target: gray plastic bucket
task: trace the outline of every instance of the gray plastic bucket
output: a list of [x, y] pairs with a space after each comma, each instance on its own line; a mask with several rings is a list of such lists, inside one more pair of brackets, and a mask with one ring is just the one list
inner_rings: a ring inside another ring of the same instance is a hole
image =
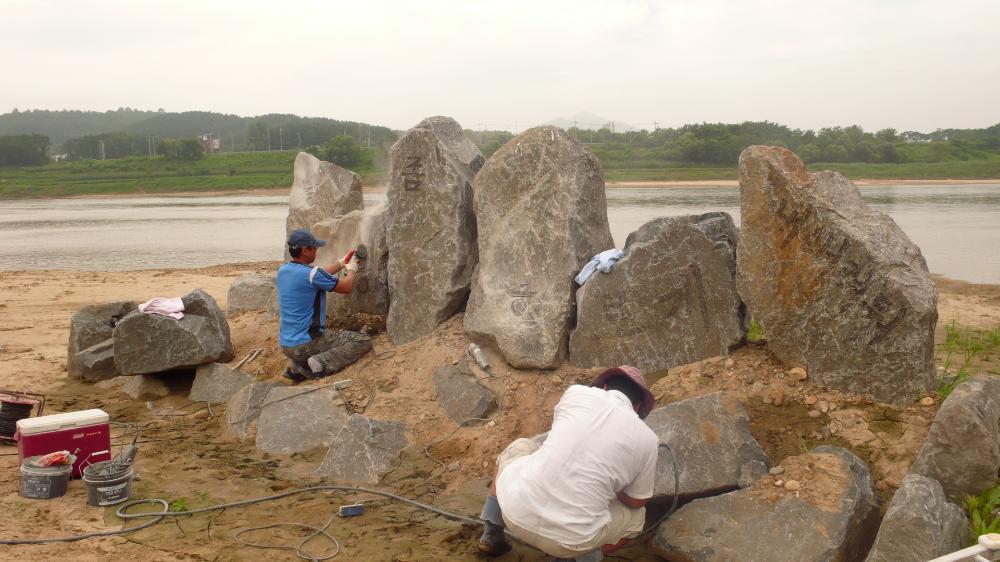
[[100, 475], [101, 470], [113, 461], [102, 461], [85, 467], [83, 474], [83, 479], [87, 491], [88, 505], [101, 507], [121, 503], [129, 499], [131, 494], [131, 488], [134, 472], [130, 466], [109, 475]]
[[63, 496], [65, 494], [76, 457], [71, 456], [69, 464], [65, 465], [46, 467], [38, 467], [30, 466], [31, 462], [41, 457], [39, 456], [25, 458], [20, 467], [20, 495], [25, 498], [42, 499], [50, 499]]

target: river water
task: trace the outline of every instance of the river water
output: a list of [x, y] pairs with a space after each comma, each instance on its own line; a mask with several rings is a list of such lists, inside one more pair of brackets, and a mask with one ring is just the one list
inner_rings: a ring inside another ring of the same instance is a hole
[[[119, 270], [192, 267], [237, 262], [281, 259], [287, 201], [287, 196], [234, 195], [230, 196], [184, 196], [128, 198], [24, 200], [0, 202], [0, 270], [48, 269]], [[869, 204], [890, 215], [922, 250], [931, 271], [957, 280], [1000, 284], [1000, 184], [862, 187], [862, 195]], [[620, 248], [629, 232], [655, 217], [700, 213], [718, 210], [729, 212], [739, 222], [738, 187], [616, 188], [607, 190], [609, 222], [616, 242]], [[365, 194], [366, 207], [385, 200], [384, 192]]]

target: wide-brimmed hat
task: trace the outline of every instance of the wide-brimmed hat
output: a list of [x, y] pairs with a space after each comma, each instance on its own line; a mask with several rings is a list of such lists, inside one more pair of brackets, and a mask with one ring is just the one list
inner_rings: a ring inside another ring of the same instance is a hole
[[314, 247], [321, 247], [325, 245], [326, 241], [315, 238], [313, 234], [309, 230], [303, 229], [298, 229], [291, 232], [288, 237], [287, 243], [289, 247], [297, 248]]
[[617, 377], [626, 377], [638, 385], [642, 390], [644, 396], [638, 408], [637, 413], [641, 419], [646, 418], [655, 405], [655, 399], [647, 385], [642, 371], [633, 366], [627, 365], [607, 369], [595, 378], [591, 386], [596, 387], [602, 387], [611, 379]]

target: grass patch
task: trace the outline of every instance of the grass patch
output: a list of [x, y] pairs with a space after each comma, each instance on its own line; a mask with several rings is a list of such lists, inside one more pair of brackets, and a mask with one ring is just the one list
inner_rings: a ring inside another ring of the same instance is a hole
[[976, 495], [966, 495], [962, 502], [962, 506], [970, 520], [970, 544], [974, 544], [980, 535], [1000, 532], [1000, 481], [995, 486]]
[[944, 356], [943, 365], [945, 373], [950, 373], [953, 367], [958, 366], [954, 376], [945, 379], [938, 388], [939, 399], [943, 400], [962, 382], [978, 372], [977, 359], [987, 357], [991, 354], [1000, 351], [1000, 325], [991, 330], [977, 330], [959, 325], [956, 319], [945, 326]]
[[747, 341], [757, 341], [764, 340], [765, 338], [763, 327], [754, 319], [751, 319], [750, 325], [747, 332], [746, 337]]

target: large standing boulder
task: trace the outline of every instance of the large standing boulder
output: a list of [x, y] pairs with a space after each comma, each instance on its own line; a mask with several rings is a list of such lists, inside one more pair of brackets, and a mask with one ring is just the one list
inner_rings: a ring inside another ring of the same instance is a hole
[[305, 152], [300, 152], [295, 159], [293, 181], [289, 198], [289, 210], [286, 222], [286, 234], [296, 229], [312, 229], [315, 224], [323, 220], [363, 208], [363, 195], [360, 177], [356, 174], [331, 163], [323, 161]]
[[352, 414], [345, 425], [332, 440], [329, 451], [321, 465], [314, 473], [319, 476], [335, 480], [356, 483], [377, 483], [392, 467], [392, 463], [402, 449], [409, 445], [405, 435], [406, 427], [403, 423], [377, 420], [360, 414]]
[[569, 341], [570, 362], [580, 367], [603, 367], [630, 363], [646, 371], [656, 371], [724, 354], [743, 339], [748, 325], [744, 307], [736, 289], [736, 262], [737, 232], [731, 217], [727, 213], [715, 212], [709, 214], [658, 218], [647, 223], [628, 236], [622, 258], [608, 274], [596, 273], [577, 291], [577, 323]]
[[318, 264], [327, 264], [342, 258], [349, 250], [363, 244], [369, 253], [357, 271], [353, 291], [347, 295], [336, 295], [327, 298], [327, 312], [331, 321], [348, 315], [361, 313], [386, 316], [389, 308], [388, 267], [388, 249], [386, 229], [388, 206], [384, 203], [370, 209], [353, 212], [317, 223], [313, 231], [317, 237], [327, 241], [327, 245], [320, 249], [317, 259]]
[[855, 185], [839, 173], [827, 171], [809, 174], [801, 160], [786, 148], [751, 146], [740, 155], [742, 231], [738, 252], [738, 289], [753, 318], [763, 326], [771, 350], [785, 363], [804, 367], [816, 383], [894, 403], [910, 403], [934, 383], [933, 357], [937, 294], [920, 251], [890, 217], [865, 205]]
[[875, 542], [865, 561], [870, 562], [923, 562], [961, 549], [966, 546], [969, 535], [969, 522], [961, 508], [947, 501], [941, 486], [937, 481], [915, 474], [910, 474], [904, 478], [902, 485], [895, 493], [880, 526]]
[[227, 300], [227, 315], [231, 317], [247, 312], [262, 310], [267, 310], [271, 313], [272, 302], [276, 297], [275, 275], [251, 274], [245, 274], [235, 279], [230, 285]]
[[663, 443], [669, 444], [670, 452], [661, 447], [658, 454], [654, 500], [674, 496], [674, 464], [676, 460], [678, 473], [678, 495], [685, 499], [708, 496], [738, 489], [743, 475], [745, 484], [752, 484], [752, 476], [770, 467], [770, 460], [750, 432], [747, 411], [735, 396], [718, 392], [677, 402], [653, 410], [645, 421]]
[[460, 424], [473, 419], [481, 419], [495, 403], [492, 393], [471, 374], [464, 372], [457, 367], [449, 364], [437, 368], [431, 376], [435, 387], [437, 401], [453, 421]]
[[567, 339], [574, 318], [575, 300], [573, 279], [582, 266], [596, 254], [614, 246], [608, 224], [603, 175], [599, 160], [583, 145], [558, 128], [545, 126], [529, 129], [510, 141], [490, 158], [475, 179], [473, 186], [480, 260], [465, 318], [465, 330], [471, 339], [498, 350], [509, 364], [517, 368], [556, 368], [566, 355]]
[[[718, 496], [694, 500], [680, 509], [658, 528], [652, 544], [655, 551], [668, 560], [691, 562], [726, 562], [737, 560], [780, 562], [829, 562], [862, 560], [868, 550], [877, 529], [879, 517], [878, 502], [867, 467], [862, 461], [844, 449], [822, 445], [810, 453], [786, 459], [781, 465], [786, 471], [779, 477], [766, 476], [752, 487]], [[777, 478], [788, 480], [793, 475], [797, 488], [777, 486]]]
[[[84, 306], [71, 316], [67, 355], [67, 369], [69, 377], [81, 379], [87, 382], [95, 382], [115, 376], [115, 371], [104, 369], [91, 370], [78, 358], [78, 354], [111, 338], [115, 325], [131, 311], [136, 309], [136, 303], [129, 301], [115, 301], [113, 302]], [[92, 353], [88, 357], [94, 362]]]
[[976, 494], [995, 485], [1000, 467], [1000, 378], [983, 375], [979, 375], [959, 384], [942, 404], [929, 430], [922, 447], [909, 471], [937, 480], [941, 484], [947, 497], [960, 497], [967, 494]]
[[234, 353], [227, 321], [213, 298], [201, 289], [197, 289], [182, 297], [185, 308], [183, 317], [178, 320], [165, 316], [154, 314], [133, 313], [120, 321], [114, 329], [114, 361], [119, 372], [128, 375], [155, 373], [171, 370], [188, 368], [211, 362], [227, 362], [233, 359]]
[[448, 117], [430, 117], [405, 133], [389, 150], [390, 180], [388, 191], [388, 279], [391, 298], [386, 328], [394, 343], [403, 344], [427, 334], [462, 308], [467, 300], [473, 272], [477, 262], [476, 221], [473, 212], [471, 182], [485, 160], [480, 151], [465, 135], [457, 122]]
[[253, 382], [237, 390], [230, 398], [227, 403], [224, 429], [238, 439], [244, 440], [252, 436], [252, 432], [266, 398], [271, 389], [281, 386], [279, 382], [270, 381]]
[[336, 390], [330, 387], [297, 387], [276, 387], [270, 390], [261, 406], [257, 421], [255, 447], [270, 453], [290, 454], [302, 452], [321, 447], [328, 447], [333, 439], [347, 423], [348, 415]]

